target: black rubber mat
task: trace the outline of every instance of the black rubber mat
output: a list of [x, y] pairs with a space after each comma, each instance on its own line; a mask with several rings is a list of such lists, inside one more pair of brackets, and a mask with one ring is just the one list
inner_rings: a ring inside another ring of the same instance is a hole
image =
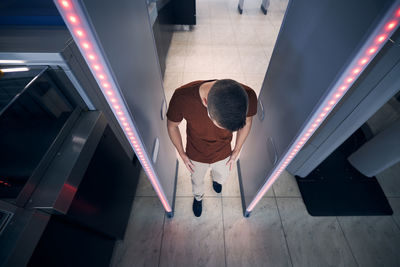
[[315, 216], [358, 216], [381, 215], [392, 215], [393, 212], [387, 199], [375, 176], [371, 178], [365, 176], [358, 171], [347, 161], [347, 157], [359, 148], [366, 140], [363, 132], [359, 129], [347, 140], [338, 148], [313, 171], [305, 178], [296, 177], [296, 178], [303, 200], [310, 215]]

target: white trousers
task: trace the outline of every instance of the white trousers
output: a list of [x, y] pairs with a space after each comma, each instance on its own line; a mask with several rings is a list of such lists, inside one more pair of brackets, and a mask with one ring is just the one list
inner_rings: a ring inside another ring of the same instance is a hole
[[209, 168], [211, 168], [211, 176], [214, 181], [220, 184], [224, 184], [230, 172], [229, 170], [229, 166], [226, 165], [230, 157], [217, 162], [211, 164], [198, 162], [192, 160], [194, 167], [194, 173], [191, 174], [192, 188], [193, 194], [195, 198], [199, 201], [203, 198], [205, 190], [204, 189], [204, 177]]

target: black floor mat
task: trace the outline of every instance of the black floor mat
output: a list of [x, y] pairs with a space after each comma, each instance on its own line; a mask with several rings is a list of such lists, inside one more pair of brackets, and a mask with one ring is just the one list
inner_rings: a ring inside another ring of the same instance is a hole
[[360, 146], [366, 142], [363, 132], [359, 129], [326, 159], [312, 172], [305, 178], [296, 177], [297, 182], [306, 207], [310, 215], [315, 216], [351, 216], [384, 215], [392, 215], [393, 212], [387, 199], [375, 176], [371, 178], [365, 176], [359, 172], [347, 161], [347, 157], [357, 150]]

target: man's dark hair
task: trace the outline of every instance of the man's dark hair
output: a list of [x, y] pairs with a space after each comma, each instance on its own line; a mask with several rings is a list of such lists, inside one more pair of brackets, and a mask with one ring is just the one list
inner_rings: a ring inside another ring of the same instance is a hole
[[215, 82], [215, 83], [211, 88], [208, 94], [207, 101], [208, 110], [211, 117], [213, 119], [222, 127], [231, 131], [236, 131], [244, 127], [248, 108], [248, 96], [244, 88], [236, 81], [229, 79], [223, 79]]

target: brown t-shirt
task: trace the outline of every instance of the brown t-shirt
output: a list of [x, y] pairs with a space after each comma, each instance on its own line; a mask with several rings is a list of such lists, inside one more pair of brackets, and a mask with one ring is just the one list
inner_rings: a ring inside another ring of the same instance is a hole
[[[186, 153], [190, 159], [198, 162], [209, 163], [213, 163], [224, 159], [231, 155], [231, 148], [232, 132], [228, 130], [217, 128], [208, 116], [207, 109], [203, 104], [199, 92], [199, 87], [204, 83], [216, 80], [199, 80], [182, 86], [175, 91], [171, 99], [167, 113], [167, 117], [170, 121], [179, 122], [184, 118], [187, 122], [187, 138]], [[248, 94], [249, 103], [247, 116], [254, 116], [257, 112], [257, 97], [254, 91], [248, 86], [241, 84]]]

